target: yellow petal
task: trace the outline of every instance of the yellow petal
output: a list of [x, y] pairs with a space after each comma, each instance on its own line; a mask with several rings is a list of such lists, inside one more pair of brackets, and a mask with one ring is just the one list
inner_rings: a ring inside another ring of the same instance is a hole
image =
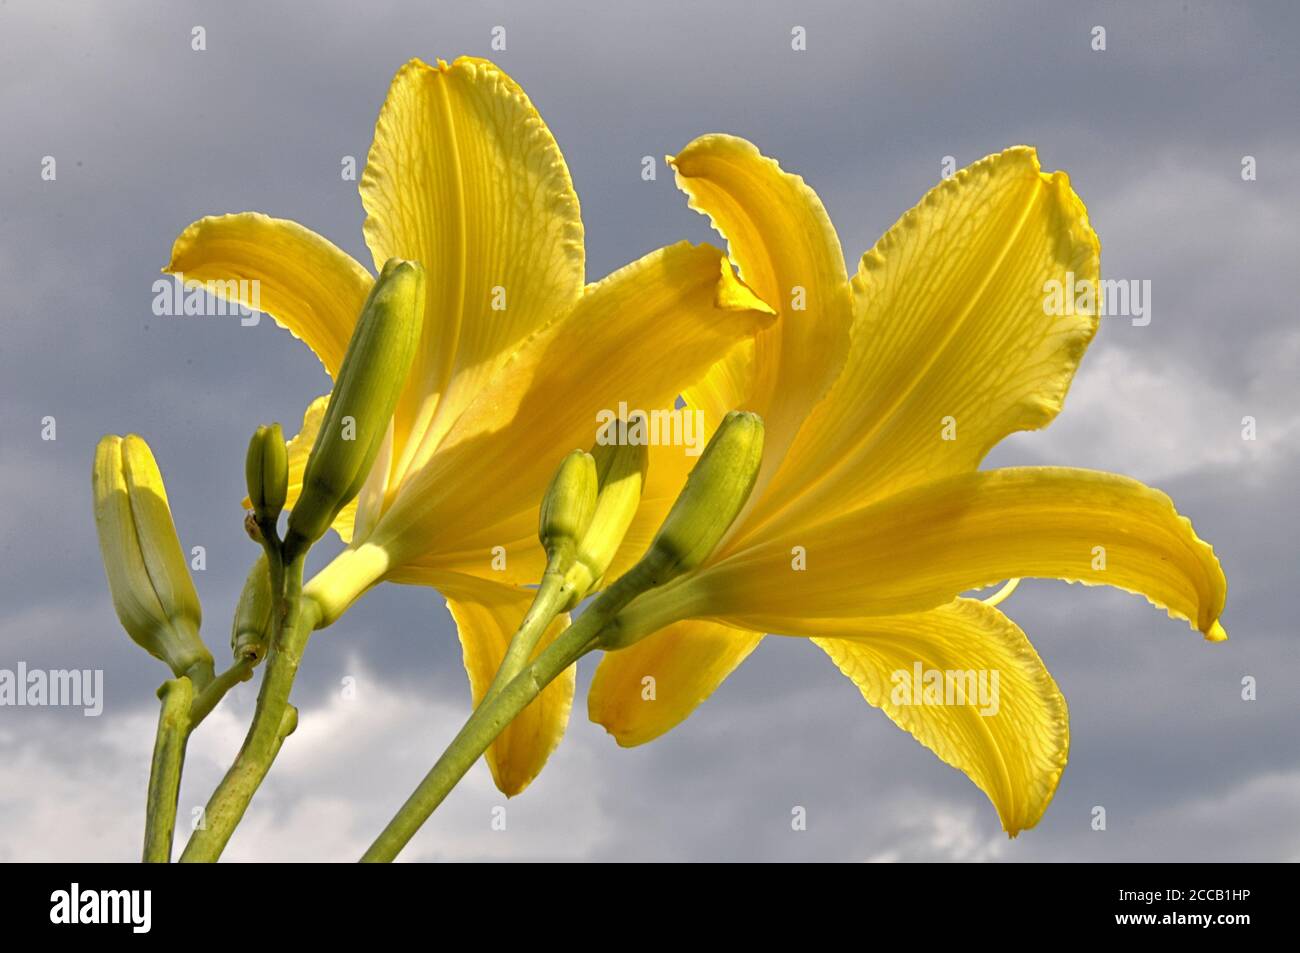
[[[685, 452], [682, 445], [659, 444], [649, 446], [649, 462], [644, 490], [638, 508], [604, 577], [606, 582], [616, 579], [644, 555], [699, 457]], [[491, 532], [501, 548], [505, 569], [499, 568], [499, 563], [488, 572], [489, 554], [480, 549], [455, 554], [434, 556], [429, 565], [524, 585], [536, 583], [545, 568], [546, 558], [537, 538], [537, 515], [535, 506], [518, 512], [511, 520], [498, 522]], [[710, 422], [717, 423], [722, 417], [713, 418], [706, 410], [703, 418], [697, 418], [696, 447], [701, 450], [707, 443], [714, 429]], [[686, 410], [693, 411], [699, 409], [687, 406]]]
[[488, 61], [463, 58], [450, 65], [411, 61], [396, 74], [380, 115], [360, 187], [367, 216], [364, 234], [378, 267], [391, 256], [421, 261], [426, 271], [428, 292], [424, 333], [410, 383], [395, 416], [394, 483], [434, 451], [440, 438], [526, 336], [568, 311], [583, 289], [583, 236], [579, 207], [563, 157], [541, 117], [518, 85]]
[[393, 561], [394, 572], [409, 569], [415, 583], [422, 583], [424, 579], [445, 572], [458, 573], [512, 586], [535, 586], [546, 568], [546, 554], [538, 541], [537, 530], [538, 512], [521, 513], [516, 521], [494, 537], [497, 541], [488, 546], [472, 541], [464, 548], [450, 546], [451, 540], [429, 541], [428, 552], [405, 556], [400, 563]]
[[898, 725], [950, 765], [965, 773], [992, 801], [1007, 832], [1013, 836], [1039, 822], [1054, 794], [1068, 757], [1069, 729], [1066, 701], [1022, 630], [998, 610], [976, 600], [959, 599], [933, 610], [908, 615], [813, 622], [801, 634], [834, 636], [813, 639], [858, 688], [868, 703], [884, 711]]
[[[287, 441], [288, 481], [285, 508], [290, 511], [300, 495], [307, 461], [324, 417], [330, 395], [326, 394], [315, 399], [307, 406], [299, 433]], [[353, 500], [345, 506], [331, 526], [345, 542], [350, 542], [357, 508], [357, 500]], [[241, 505], [246, 509], [251, 508], [251, 501], [246, 496]]]
[[657, 738], [687, 718], [759, 644], [763, 634], [707, 621], [693, 620], [676, 623], [627, 648], [605, 654], [596, 670], [588, 697], [589, 719], [603, 726], [623, 746], [635, 746]]
[[[370, 538], [390, 550], [395, 565], [450, 551], [483, 553], [485, 566], [491, 548], [536, 532], [537, 508], [554, 469], [569, 450], [588, 448], [594, 443], [602, 412], [618, 412], [621, 402], [631, 410], [672, 410], [677, 394], [738, 343], [772, 320], [757, 299], [732, 300], [725, 311], [716, 307], [720, 254], [716, 248], [682, 243], [650, 253], [587, 289], [571, 315], [532, 338], [503, 368], [477, 401], [463, 414], [428, 467], [411, 476]], [[686, 458], [684, 445], [668, 448]]]
[[679, 187], [690, 196], [689, 206], [708, 216], [718, 232], [728, 240], [729, 253], [749, 287], [779, 314], [779, 320], [755, 338], [754, 345], [734, 351], [701, 385], [686, 392], [687, 400], [716, 414], [738, 408], [759, 412], [765, 419], [767, 455], [756, 493], [766, 484], [812, 405], [825, 393], [843, 363], [849, 340], [851, 306], [843, 255], [832, 224], [815, 192], [798, 176], [785, 172], [747, 140], [715, 133], [696, 139], [671, 160]]
[[295, 222], [271, 218], [257, 212], [203, 218], [193, 223], [177, 238], [165, 273], [183, 275], [186, 284], [214, 282], [209, 288], [219, 296], [264, 311], [309, 346], [333, 377], [342, 361], [355, 323], [374, 279], [365, 268], [331, 242]]
[[[407, 565], [420, 570], [458, 572], [512, 585], [535, 585], [546, 568], [546, 554], [538, 539], [538, 500], [531, 507], [526, 506], [507, 518], [500, 518], [486, 533], [474, 534], [474, 538], [458, 538], [457, 544], [469, 547], [450, 552], [432, 550], [408, 558]], [[684, 453], [681, 446], [655, 445], [650, 447], [646, 482], [640, 504], [619, 548], [604, 577], [605, 583], [617, 578], [643, 556], [683, 486], [686, 478], [698, 458]], [[701, 446], [706, 443], [712, 431], [706, 424], [701, 436]]]
[[[1226, 580], [1211, 547], [1201, 540], [1166, 495], [1127, 477], [1093, 471], [1046, 467], [1005, 469], [965, 474], [921, 486], [863, 508], [810, 526], [774, 533], [723, 559], [675, 592], [652, 593], [637, 601], [647, 619], [661, 621], [663, 605], [675, 599], [690, 613], [706, 605], [708, 615], [771, 632], [800, 631], [798, 620], [906, 613], [941, 606], [962, 592], [1016, 577], [1052, 578], [1115, 587], [1139, 594], [1212, 638], [1222, 635], [1218, 622], [1226, 596]], [[791, 550], [798, 545], [806, 549], [806, 570], [791, 571]]]
[[1057, 415], [1078, 364], [1097, 327], [1096, 305], [1084, 299], [1086, 313], [1049, 314], [1050, 287], [1099, 287], [1099, 245], [1085, 209], [1064, 172], [1042, 174], [1034, 149], [1018, 146], [975, 163], [937, 186], [866, 254], [852, 283], [855, 312], [853, 342], [844, 371], [805, 425], [767, 499], [755, 508], [752, 527], [781, 509], [786, 520], [860, 505], [916, 483], [975, 469], [991, 447], [1011, 432], [1043, 427]]
[[[755, 342], [751, 338], [740, 343], [723, 359], [718, 362], [698, 381], [684, 390], [681, 396], [687, 405], [704, 413], [706, 422], [711, 422], [710, 429], [723, 419], [728, 412], [748, 404], [754, 380]], [[749, 287], [734, 274], [734, 266], [728, 259], [720, 261], [722, 273], [718, 297], [719, 305], [751, 296], [757, 297]], [[777, 311], [763, 301], [763, 310], [776, 316]]]
[[[415, 567], [464, 573], [514, 585], [535, 585], [545, 569], [547, 560], [537, 536], [538, 505], [518, 510], [511, 518], [499, 520], [486, 535], [477, 533], [478, 539], [459, 539], [459, 543], [468, 543], [470, 548], [451, 552], [429, 552], [412, 557], [408, 563]], [[604, 577], [606, 583], [619, 577], [644, 555], [698, 458], [684, 453], [681, 446], [656, 445], [650, 447], [646, 482], [640, 504], [619, 548]], [[705, 425], [701, 439], [705, 444], [713, 430]], [[483, 548], [488, 541], [492, 547]]]
[[748, 393], [754, 371], [755, 343], [751, 340], [742, 342], [735, 347], [728, 357], [714, 365], [700, 381], [683, 391], [682, 397], [687, 405], [704, 411], [708, 420], [715, 422], [721, 421], [729, 410], [743, 408], [749, 404]]
[[[417, 579], [406, 576], [398, 581], [423, 582], [437, 586], [447, 598], [447, 604], [457, 626], [470, 683], [473, 705], [477, 706], [493, 679], [513, 635], [533, 599], [534, 592], [463, 576], [439, 574], [432, 578]], [[548, 686], [495, 740], [485, 755], [497, 787], [509, 797], [521, 793], [540, 772], [550, 754], [558, 744], [566, 728], [574, 694], [576, 666], [572, 666]], [[548, 646], [568, 624], [567, 614], [556, 620], [541, 640], [534, 657]]]

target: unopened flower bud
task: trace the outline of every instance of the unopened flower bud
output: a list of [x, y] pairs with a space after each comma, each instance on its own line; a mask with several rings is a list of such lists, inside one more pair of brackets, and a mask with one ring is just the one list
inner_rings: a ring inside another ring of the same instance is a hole
[[233, 656], [236, 661], [247, 660], [256, 663], [264, 657], [268, 647], [273, 603], [268, 561], [264, 552], [254, 564], [247, 577], [238, 603], [232, 627], [231, 642]]
[[322, 536], [341, 510], [359, 493], [378, 454], [413, 361], [423, 322], [425, 291], [423, 268], [416, 262], [389, 259], [365, 302], [350, 342], [304, 472], [302, 492], [289, 517], [284, 546], [286, 559], [294, 558]]
[[596, 444], [590, 452], [595, 461], [599, 488], [593, 516], [577, 547], [573, 564], [566, 574], [566, 581], [573, 590], [575, 604], [598, 585], [619, 549], [640, 505], [648, 466], [648, 448], [643, 442]]
[[212, 677], [213, 658], [200, 638], [201, 608], [173, 522], [161, 474], [146, 441], [135, 435], [107, 435], [97, 445], [92, 479], [95, 517], [101, 552], [115, 609], [126, 632], [144, 649], [167, 664], [177, 677], [188, 675], [201, 687]]
[[607, 651], [625, 648], [672, 621], [689, 616], [673, 614], [675, 586], [665, 584], [699, 567], [714, 551], [744, 507], [756, 483], [762, 459], [764, 429], [762, 420], [757, 414], [734, 411], [728, 414], [709, 442], [643, 558], [612, 585], [605, 589], [590, 610], [603, 619], [597, 643]]
[[651, 585], [658, 586], [697, 567], [713, 552], [744, 507], [756, 482], [762, 460], [764, 429], [762, 418], [753, 413], [733, 411], [728, 413], [706, 447], [665, 519], [640, 565], [648, 574]]
[[539, 515], [539, 539], [550, 558], [554, 559], [558, 555], [569, 556], [590, 523], [597, 502], [598, 482], [596, 465], [592, 456], [581, 450], [574, 450], [565, 457], [556, 471], [542, 500]]
[[280, 424], [258, 427], [250, 441], [246, 457], [246, 474], [248, 494], [256, 520], [263, 525], [274, 525], [286, 501], [288, 481], [288, 464], [287, 451]]

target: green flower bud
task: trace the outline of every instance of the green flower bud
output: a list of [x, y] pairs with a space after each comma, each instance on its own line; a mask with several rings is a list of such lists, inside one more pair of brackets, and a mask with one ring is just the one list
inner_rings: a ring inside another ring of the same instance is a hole
[[573, 564], [566, 573], [566, 583], [574, 590], [574, 605], [598, 585], [615, 556], [639, 507], [648, 468], [648, 447], [643, 443], [618, 443], [605, 445], [597, 443], [590, 452], [595, 461], [599, 490], [592, 518], [577, 547]]
[[274, 525], [286, 501], [288, 480], [288, 463], [287, 450], [280, 424], [258, 427], [250, 441], [246, 458], [246, 476], [248, 493], [257, 523], [264, 525]]
[[425, 298], [424, 270], [417, 262], [389, 259], [371, 290], [359, 317], [304, 472], [302, 492], [289, 517], [284, 547], [286, 560], [294, 558], [322, 536], [340, 512], [359, 493], [378, 454], [413, 361], [421, 331]]
[[233, 656], [236, 661], [249, 660], [256, 663], [264, 657], [268, 646], [273, 602], [268, 561], [264, 552], [254, 564], [249, 573], [240, 596], [232, 626], [231, 643]]
[[567, 556], [587, 529], [596, 506], [598, 487], [597, 467], [592, 456], [581, 450], [574, 450], [565, 457], [556, 471], [543, 498], [539, 515], [539, 538], [549, 557]]
[[161, 474], [146, 441], [135, 435], [107, 435], [97, 444], [92, 479], [95, 517], [101, 552], [115, 609], [126, 632], [146, 651], [168, 664], [176, 677], [187, 675], [201, 688], [212, 677], [213, 659], [200, 637], [201, 608], [172, 519]]
[[756, 481], [762, 460], [764, 429], [762, 418], [753, 413], [733, 411], [728, 413], [689, 475], [685, 485], [661, 526], [649, 549], [634, 572], [640, 569], [651, 586], [657, 586], [696, 568], [713, 552], [745, 505]]

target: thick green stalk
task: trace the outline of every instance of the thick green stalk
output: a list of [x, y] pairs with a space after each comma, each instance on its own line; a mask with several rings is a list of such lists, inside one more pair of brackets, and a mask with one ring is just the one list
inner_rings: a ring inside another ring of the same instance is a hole
[[207, 658], [197, 662], [185, 672], [185, 676], [192, 684], [195, 692], [203, 692], [212, 682], [214, 678], [214, 666], [211, 659]]
[[217, 860], [274, 760], [284, 739], [296, 725], [296, 714], [289, 704], [289, 697], [306, 644], [320, 616], [313, 600], [302, 598], [303, 557], [299, 556], [285, 567], [285, 585], [283, 596], [273, 611], [273, 634], [252, 724], [235, 761], [210, 799], [205, 810], [204, 826], [193, 833], [181, 857], [181, 862], [209, 862]]
[[157, 692], [162, 703], [156, 736], [147, 801], [144, 862], [168, 863], [171, 859], [177, 802], [188, 737], [234, 685], [249, 679], [252, 663], [242, 660], [214, 678], [209, 665], [206, 684], [196, 681], [193, 673], [165, 683]]
[[198, 726], [235, 685], [248, 680], [251, 676], [255, 662], [249, 659], [240, 659], [213, 679], [193, 700], [189, 716], [190, 730]]
[[161, 705], [147, 796], [147, 809], [143, 855], [145, 863], [170, 863], [182, 766], [189, 729], [194, 688], [189, 678], [182, 677], [165, 682], [158, 691]]
[[[263, 537], [262, 545], [268, 562], [268, 574], [271, 588], [273, 605], [278, 607], [283, 604], [286, 581], [286, 570], [276, 525], [273, 523], [268, 526], [258, 525]], [[299, 580], [299, 589], [302, 581]]]
[[362, 857], [363, 862], [391, 862], [449, 793], [508, 724], [535, 699], [547, 685], [592, 648], [602, 626], [611, 616], [593, 606], [494, 696], [487, 696], [407, 801]]
[[566, 607], [572, 595], [572, 588], [566, 585], [563, 573], [547, 569], [531, 605], [509, 645], [493, 681], [484, 695], [480, 705], [488, 703], [523, 670], [533, 655], [540, 640], [552, 622]]
[[[478, 707], [435, 765], [362, 857], [362, 862], [385, 862], [393, 859], [502, 731], [559, 675], [597, 645], [597, 640], [607, 627], [617, 626], [616, 616], [628, 603], [653, 585], [652, 571], [640, 562], [604, 591], [580, 617], [529, 665], [525, 667], [503, 687], [497, 687], [501, 670]], [[547, 626], [536, 620], [529, 622], [532, 608], [520, 629], [537, 627], [537, 639]], [[533, 609], [543, 597], [541, 587]], [[546, 595], [547, 601], [558, 596]], [[544, 578], [543, 587], [549, 590]]]

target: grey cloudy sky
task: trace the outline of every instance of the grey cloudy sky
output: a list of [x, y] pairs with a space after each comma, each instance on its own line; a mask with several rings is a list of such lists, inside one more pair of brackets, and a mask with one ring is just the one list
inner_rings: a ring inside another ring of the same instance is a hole
[[[937, 180], [943, 155], [963, 165], [1016, 142], [1037, 144], [1045, 168], [1067, 168], [1102, 240], [1104, 276], [1152, 281], [1151, 325], [1106, 319], [1061, 417], [1048, 431], [1009, 440], [988, 463], [1062, 462], [1126, 473], [1165, 488], [1220, 555], [1229, 580], [1226, 645], [1211, 646], [1132, 595], [1028, 581], [1003, 608], [1028, 632], [1070, 702], [1073, 750], [1057, 796], [1040, 826], [1008, 842], [983, 794], [869, 707], [811, 644], [771, 638], [686, 725], [647, 747], [622, 751], [583, 715], [584, 665], [570, 733], [537, 782], [510, 805], [506, 832], [490, 829], [491, 809], [503, 801], [480, 764], [411, 845], [407, 858], [1170, 860], [1300, 859], [1300, 645], [1295, 632], [1297, 409], [1296, 260], [1300, 245], [1298, 18], [1292, 3], [1141, 3], [418, 3], [72, 3], [0, 1], [0, 544], [0, 668], [103, 668], [108, 704], [97, 720], [68, 709], [0, 709], [0, 859], [134, 859], [162, 668], [135, 649], [115, 623], [98, 557], [88, 487], [93, 444], [103, 432], [141, 432], [159, 457], [183, 543], [207, 547], [207, 569], [197, 576], [211, 646], [222, 656], [230, 610], [252, 555], [239, 523], [243, 452], [252, 427], [269, 418], [296, 424], [304, 402], [328, 386], [316, 358], [268, 321], [248, 329], [229, 319], [153, 317], [151, 287], [178, 231], [200, 215], [253, 209], [301, 221], [366, 262], [356, 184], [340, 180], [341, 156], [364, 158], [391, 75], [410, 57], [492, 56], [526, 88], [564, 149], [584, 210], [589, 281], [663, 243], [715, 239], [666, 177], [642, 182], [640, 157], [674, 152], [699, 133], [744, 134], [819, 190], [852, 262]], [[469, 698], [458, 645], [441, 597], [431, 590], [384, 586], [312, 644], [296, 693], [303, 720], [226, 854], [231, 859], [352, 859], [359, 855], [464, 720]], [[181, 810], [201, 804], [240, 744], [255, 690], [240, 687], [193, 739]], [[509, 50], [490, 53], [490, 29], [505, 25]], [[1257, 157], [1258, 181], [1242, 182], [1241, 156]], [[791, 806], [807, 807], [808, 830], [791, 831]], [[789, 49], [794, 24], [807, 28], [807, 52]], [[1108, 831], [1090, 829], [1092, 806], [1107, 807]], [[1244, 675], [1258, 678], [1258, 701], [1240, 700]], [[1090, 50], [1091, 27], [1106, 26], [1107, 51]], [[190, 50], [192, 26], [207, 28], [207, 51]], [[57, 157], [57, 181], [40, 179], [44, 155]], [[1258, 419], [1258, 440], [1240, 439], [1245, 415]], [[40, 439], [44, 416], [57, 418], [57, 441]], [[345, 676], [357, 679], [357, 699], [340, 698]]]

